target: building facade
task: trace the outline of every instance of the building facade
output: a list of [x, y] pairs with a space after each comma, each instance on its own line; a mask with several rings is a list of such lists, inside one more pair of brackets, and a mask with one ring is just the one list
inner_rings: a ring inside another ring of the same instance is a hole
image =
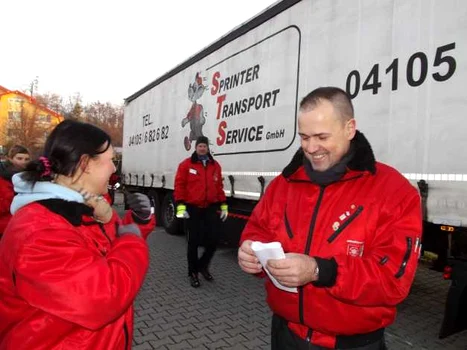
[[22, 92], [9, 90], [7, 88], [0, 86], [0, 154], [4, 154], [11, 145], [16, 144], [20, 144], [27, 147], [33, 151], [42, 147], [49, 132], [59, 123], [63, 120], [63, 116], [42, 105], [34, 98]]

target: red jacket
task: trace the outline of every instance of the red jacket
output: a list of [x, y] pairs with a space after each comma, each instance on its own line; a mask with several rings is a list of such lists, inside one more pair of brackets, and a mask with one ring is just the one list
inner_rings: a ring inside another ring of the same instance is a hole
[[[122, 223], [115, 211], [111, 221], [103, 225], [96, 223], [92, 218], [88, 208], [83, 204], [53, 199], [42, 202], [29, 204], [16, 212], [0, 243], [0, 343], [0, 350], [42, 349], [47, 350], [86, 349], [101, 350], [116, 349], [127, 350], [131, 348], [133, 328], [133, 301], [143, 282], [148, 265], [148, 249], [145, 239], [129, 234], [116, 238], [116, 227]], [[150, 223], [140, 226], [143, 236], [147, 236], [154, 226], [154, 218]], [[122, 222], [126, 223], [133, 222], [129, 211]]]
[[404, 177], [391, 167], [376, 162], [366, 139], [360, 134], [355, 142], [364, 144], [363, 150], [359, 146], [344, 176], [338, 181], [323, 187], [311, 182], [303, 166], [303, 154], [300, 150], [290, 165], [268, 187], [264, 196], [255, 208], [243, 233], [241, 241], [250, 240], [265, 242], [280, 241], [285, 252], [301, 253], [316, 257], [320, 269], [319, 280], [298, 288], [298, 293], [288, 293], [277, 288], [267, 279], [266, 283], [267, 301], [272, 311], [289, 321], [289, 327], [293, 332], [319, 346], [334, 348], [337, 335], [353, 335], [369, 333], [392, 324], [396, 314], [396, 305], [403, 301], [408, 294], [413, 281], [419, 255], [422, 228], [420, 199], [417, 191]]
[[110, 186], [114, 186], [116, 183], [120, 181], [120, 176], [118, 174], [114, 173], [110, 176], [109, 180], [109, 184]]
[[174, 198], [177, 203], [185, 203], [200, 207], [206, 207], [212, 204], [226, 201], [225, 194], [223, 188], [223, 183], [221, 167], [218, 162], [213, 159], [211, 155], [206, 167], [203, 166], [202, 162], [198, 160], [196, 152], [194, 152], [192, 156], [181, 162], [178, 168], [175, 179], [175, 185]]
[[14, 192], [12, 183], [6, 179], [0, 176], [0, 239], [11, 217], [10, 210], [10, 206], [14, 196]]

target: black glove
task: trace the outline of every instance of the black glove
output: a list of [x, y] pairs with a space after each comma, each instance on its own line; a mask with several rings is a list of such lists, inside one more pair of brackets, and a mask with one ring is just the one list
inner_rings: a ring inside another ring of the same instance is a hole
[[151, 203], [149, 197], [141, 193], [128, 193], [126, 196], [126, 200], [129, 207], [133, 213], [133, 218], [139, 223], [146, 223], [150, 220], [151, 212]]
[[117, 236], [120, 237], [126, 234], [131, 234], [135, 235], [139, 237], [143, 237], [142, 236], [141, 232], [137, 224], [132, 223], [130, 224], [124, 225], [120, 225], [118, 228], [117, 232]]

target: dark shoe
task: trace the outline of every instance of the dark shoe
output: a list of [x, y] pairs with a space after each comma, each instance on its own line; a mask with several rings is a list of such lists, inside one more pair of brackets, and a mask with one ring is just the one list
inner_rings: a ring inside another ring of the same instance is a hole
[[212, 281], [213, 280], [213, 276], [211, 275], [207, 269], [203, 269], [205, 270], [201, 270], [200, 272], [204, 278], [204, 279], [208, 281]]
[[191, 273], [193, 274], [190, 274], [190, 283], [192, 287], [196, 288], [200, 287], [200, 283], [198, 277], [199, 276], [195, 273]]

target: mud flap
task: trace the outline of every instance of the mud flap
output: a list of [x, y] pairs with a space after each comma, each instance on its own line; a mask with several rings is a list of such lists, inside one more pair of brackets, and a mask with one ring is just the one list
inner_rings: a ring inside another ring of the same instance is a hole
[[467, 261], [456, 260], [451, 262], [452, 270], [452, 280], [446, 302], [444, 317], [441, 329], [439, 334], [439, 338], [442, 339], [447, 337], [453, 334], [467, 329]]

